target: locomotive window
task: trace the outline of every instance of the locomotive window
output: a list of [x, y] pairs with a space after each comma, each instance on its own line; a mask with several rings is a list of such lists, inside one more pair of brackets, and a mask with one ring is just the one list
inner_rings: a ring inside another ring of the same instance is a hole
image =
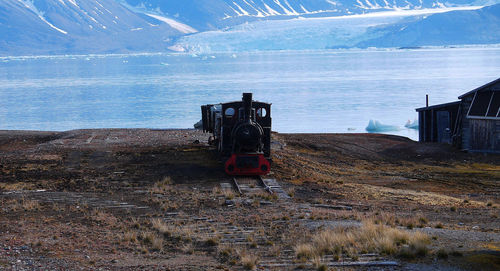
[[230, 107], [226, 109], [225, 112], [225, 116], [229, 118], [232, 118], [234, 116], [235, 112], [234, 108]]
[[257, 111], [257, 115], [262, 118], [265, 117], [266, 117], [267, 113], [265, 108], [259, 108]]

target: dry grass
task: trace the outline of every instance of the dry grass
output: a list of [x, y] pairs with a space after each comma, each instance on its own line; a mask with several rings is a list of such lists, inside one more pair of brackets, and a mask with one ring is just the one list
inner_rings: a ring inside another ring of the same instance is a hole
[[179, 227], [174, 227], [172, 230], [172, 236], [177, 238], [180, 239], [188, 241], [192, 240], [194, 233], [192, 229], [190, 228], [185, 227], [181, 226], [177, 226]]
[[131, 227], [138, 229], [141, 227], [141, 224], [137, 218], [133, 217], [132, 217], [130, 221]]
[[170, 229], [168, 225], [161, 219], [159, 218], [154, 218], [156, 219], [152, 219], [151, 224], [152, 222], [152, 227], [159, 232], [159, 233], [164, 234], [168, 233]]
[[148, 231], [141, 232], [140, 239], [144, 245], [148, 246], [152, 251], [161, 251], [163, 248], [163, 238], [152, 232]]
[[218, 197], [222, 195], [223, 195], [223, 191], [222, 190], [219, 186], [215, 186], [212, 190], [212, 194], [214, 197]]
[[51, 209], [56, 212], [63, 212], [65, 210], [65, 206], [59, 204], [54, 202], [54, 203], [51, 204]]
[[153, 229], [154, 229], [159, 233], [166, 237], [170, 237], [182, 240], [191, 240], [194, 234], [193, 230], [189, 228], [181, 226], [173, 225], [166, 224], [163, 220], [162, 220], [158, 218], [151, 220], [151, 224]]
[[10, 199], [4, 200], [3, 198], [0, 202], [0, 212], [6, 212], [25, 211], [36, 211], [41, 210], [42, 206], [40, 204], [37, 200], [31, 200], [27, 199], [23, 198], [17, 199]]
[[319, 271], [327, 271], [328, 269], [327, 265], [326, 265], [322, 262], [321, 257], [316, 257], [312, 259], [313, 266], [314, 268]]
[[90, 213], [90, 219], [91, 219], [96, 222], [104, 224], [111, 226], [113, 226], [117, 225], [119, 221], [118, 220], [113, 214], [106, 212], [100, 209], [93, 209]]
[[[414, 191], [415, 190], [397, 189], [370, 185], [364, 184], [363, 185], [357, 184], [349, 184], [354, 188], [359, 190], [361, 194], [368, 195], [375, 200], [390, 199], [395, 199], [399, 200], [410, 201], [424, 205], [435, 206], [448, 206], [459, 205], [463, 203], [462, 199], [458, 197], [454, 197], [434, 192]], [[476, 207], [481, 206], [481, 202], [477, 201], [470, 201], [468, 204], [472, 207]]]
[[144, 231], [140, 233], [139, 239], [145, 244], [151, 244], [156, 237], [156, 235], [152, 232], [148, 231]]
[[241, 256], [241, 262], [244, 268], [248, 270], [255, 270], [258, 263], [258, 258], [256, 255], [252, 255], [246, 254]]
[[395, 217], [394, 214], [385, 212], [376, 212], [372, 214], [365, 215], [363, 220], [372, 220], [376, 224], [380, 224], [389, 226], [393, 227], [400, 226], [405, 227], [412, 230], [415, 226], [421, 228], [428, 224], [428, 220], [423, 214], [419, 213], [410, 217]]
[[[134, 232], [126, 232], [123, 239], [126, 241], [133, 242], [140, 240], [142, 244], [150, 248], [151, 251], [162, 251], [163, 249], [164, 240], [163, 237], [168, 230], [168, 226], [160, 219], [154, 219], [151, 221], [152, 227], [158, 232], [153, 232], [148, 230], [140, 232], [139, 236]], [[163, 234], [163, 236], [158, 235], [158, 233]]]
[[271, 256], [279, 257], [281, 255], [283, 248], [279, 245], [273, 244], [272, 246], [268, 248], [268, 255], [273, 255]]
[[162, 238], [155, 235], [151, 242], [151, 244], [150, 246], [153, 251], [162, 251], [163, 249], [163, 240]]
[[334, 229], [330, 229], [322, 231], [313, 236], [312, 243], [306, 244], [300, 244], [295, 247], [296, 256], [310, 258], [327, 254], [337, 255], [343, 253], [348, 254], [352, 257], [356, 253], [378, 253], [386, 255], [397, 255], [403, 252], [408, 255], [420, 255], [427, 251], [427, 245], [431, 239], [427, 235], [420, 232], [411, 232], [402, 230], [379, 224], [375, 224], [371, 221], [365, 221], [361, 227], [342, 227]]
[[181, 246], [181, 251], [184, 253], [189, 254], [193, 254], [195, 250], [195, 248], [192, 243], [187, 243]]
[[316, 256], [317, 250], [316, 252], [315, 246], [314, 248], [312, 244], [299, 244], [294, 247], [295, 255], [298, 259], [311, 259]]
[[27, 200], [23, 198], [21, 201], [21, 206], [24, 211], [31, 211], [40, 210], [41, 207], [38, 201], [34, 200]]
[[168, 191], [169, 191], [169, 187], [172, 182], [171, 178], [168, 176], [167, 176], [162, 179], [162, 180], [155, 183], [150, 189], [150, 193], [153, 194], [163, 194]]
[[438, 223], [434, 225], [434, 227], [439, 229], [443, 229], [444, 227], [443, 223], [439, 222]]
[[17, 182], [13, 183], [0, 183], [0, 191], [11, 191], [28, 190], [32, 190], [36, 189], [36, 184], [32, 183], [20, 182]]
[[[166, 199], [157, 199], [156, 203], [157, 203], [162, 211], [175, 210], [176, 210], [180, 207], [179, 206], [176, 202]], [[194, 201], [195, 203], [195, 200]]]
[[227, 189], [224, 189], [223, 192], [224, 197], [229, 200], [233, 199], [235, 197], [235, 193], [231, 190]]
[[278, 198], [279, 197], [275, 194], [271, 194], [267, 192], [261, 191], [258, 192], [252, 195], [253, 198], [258, 198], [269, 201], [276, 201]]
[[204, 241], [205, 245], [212, 247], [217, 246], [219, 245], [220, 239], [219, 241], [219, 236], [206, 236]]
[[228, 263], [231, 262], [232, 264], [233, 265], [237, 263], [237, 259], [239, 257], [237, 249], [236, 251], [233, 246], [227, 245], [219, 245], [217, 248], [217, 254], [220, 261]]
[[122, 239], [127, 242], [129, 242], [136, 243], [137, 241], [137, 233], [133, 231], [128, 231], [123, 234], [123, 238]]
[[479, 254], [475, 254], [465, 257], [465, 261], [471, 264], [474, 268], [474, 270], [500, 270], [500, 262], [497, 255], [495, 255], [484, 253], [477, 253]]

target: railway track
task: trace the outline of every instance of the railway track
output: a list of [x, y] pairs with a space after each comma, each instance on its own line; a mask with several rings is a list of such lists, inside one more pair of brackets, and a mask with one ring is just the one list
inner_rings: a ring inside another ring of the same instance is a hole
[[228, 182], [224, 182], [220, 184], [223, 189], [231, 189], [237, 193], [241, 196], [249, 196], [261, 193], [263, 192], [268, 193], [282, 199], [286, 199], [290, 198], [286, 192], [283, 189], [276, 179], [272, 178], [264, 178], [261, 176], [237, 176], [239, 177], [234, 177]]
[[262, 189], [270, 194], [274, 193], [272, 189], [266, 184], [261, 176], [255, 176], [253, 177], [233, 177], [232, 179], [232, 183], [235, 189], [241, 196], [245, 193], [243, 192], [249, 193]]

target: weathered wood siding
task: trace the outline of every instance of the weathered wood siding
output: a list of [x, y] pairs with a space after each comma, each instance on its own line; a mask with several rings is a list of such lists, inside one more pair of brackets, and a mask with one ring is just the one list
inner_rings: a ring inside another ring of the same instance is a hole
[[426, 142], [425, 135], [426, 127], [427, 127], [424, 120], [425, 115], [425, 111], [420, 111], [419, 113], [418, 111], [419, 119], [419, 142]]
[[483, 152], [491, 152], [500, 153], [500, 122], [497, 111], [498, 112], [500, 92], [500, 78], [468, 92], [458, 97], [460, 101], [420, 108], [415, 109], [419, 114], [419, 141], [424, 142], [448, 142], [464, 150]]
[[498, 152], [500, 152], [500, 121], [498, 120], [472, 119], [469, 119], [470, 127], [470, 150], [473, 151]]
[[447, 104], [437, 105], [426, 108], [417, 109], [419, 116], [419, 142], [436, 142], [451, 143], [451, 137], [455, 132], [455, 125], [458, 116], [459, 102], [455, 102]]
[[470, 149], [470, 119], [466, 117], [472, 102], [474, 95], [475, 94], [472, 94], [465, 97], [463, 97], [461, 105], [462, 122], [461, 125], [462, 144], [461, 147], [466, 150]]

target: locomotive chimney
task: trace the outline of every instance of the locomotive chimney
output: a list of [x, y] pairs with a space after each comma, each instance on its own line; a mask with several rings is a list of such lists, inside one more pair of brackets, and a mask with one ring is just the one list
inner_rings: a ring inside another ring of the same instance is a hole
[[245, 118], [245, 122], [249, 122], [251, 120], [252, 104], [252, 93], [243, 93], [243, 99], [242, 97], [243, 102]]

